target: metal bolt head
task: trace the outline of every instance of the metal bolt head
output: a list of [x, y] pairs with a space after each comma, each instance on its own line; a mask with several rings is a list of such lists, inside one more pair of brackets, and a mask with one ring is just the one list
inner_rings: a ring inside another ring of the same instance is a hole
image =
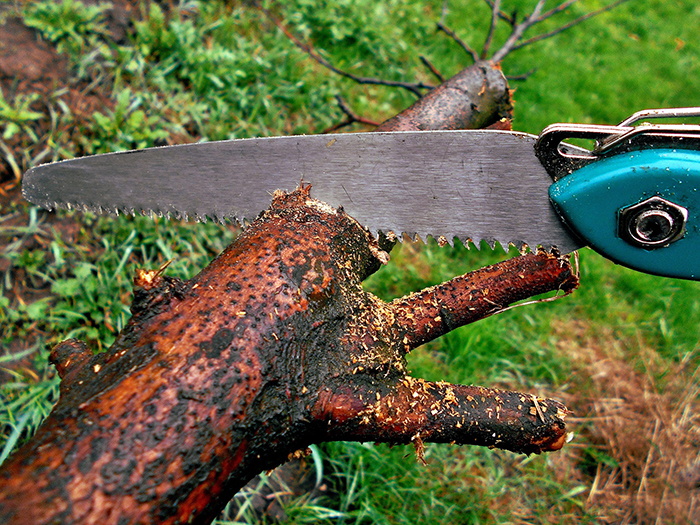
[[683, 237], [688, 216], [688, 210], [684, 207], [658, 196], [654, 196], [635, 204], [620, 209], [618, 213], [618, 236], [633, 246], [647, 249], [655, 249], [665, 247]]

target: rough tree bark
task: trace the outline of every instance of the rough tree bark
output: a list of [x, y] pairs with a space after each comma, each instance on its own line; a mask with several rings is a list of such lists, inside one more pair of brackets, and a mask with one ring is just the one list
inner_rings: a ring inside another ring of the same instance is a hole
[[[521, 393], [427, 381], [407, 376], [404, 358], [408, 351], [455, 328], [497, 312], [513, 302], [550, 290], [572, 291], [578, 282], [567, 259], [544, 253], [524, 255], [387, 303], [364, 291], [360, 282], [388, 261], [391, 241], [375, 239], [349, 215], [312, 199], [313, 188], [302, 187], [290, 194], [276, 193], [270, 207], [200, 274], [185, 283], [152, 270], [137, 272], [131, 319], [109, 351], [94, 356], [81, 341], [69, 340], [57, 346], [50, 356], [62, 379], [60, 400], [35, 437], [4, 463], [0, 475], [0, 523], [91, 523], [124, 525], [128, 523], [209, 523], [238, 489], [262, 470], [273, 468], [310, 444], [337, 439], [413, 444], [419, 453], [424, 442], [475, 444], [528, 453], [559, 449], [564, 443], [566, 408], [558, 402]], [[441, 119], [487, 125], [501, 120], [510, 104], [508, 86], [496, 66], [482, 62], [462, 76], [472, 80], [458, 85], [462, 103], [443, 112]], [[455, 90], [444, 88], [408, 111], [415, 123], [430, 109], [444, 106]], [[381, 129], [405, 129], [403, 116]]]

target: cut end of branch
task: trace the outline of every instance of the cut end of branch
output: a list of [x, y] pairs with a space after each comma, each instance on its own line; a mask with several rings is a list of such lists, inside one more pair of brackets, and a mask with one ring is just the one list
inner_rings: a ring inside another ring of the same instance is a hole
[[134, 288], [140, 288], [146, 291], [149, 291], [158, 287], [162, 284], [162, 270], [153, 270], [137, 269], [133, 281]]
[[466, 68], [399, 114], [380, 125], [375, 131], [451, 130], [484, 128], [504, 118], [508, 119], [512, 118], [512, 107], [511, 94], [508, 84], [498, 64], [491, 62], [479, 62]]

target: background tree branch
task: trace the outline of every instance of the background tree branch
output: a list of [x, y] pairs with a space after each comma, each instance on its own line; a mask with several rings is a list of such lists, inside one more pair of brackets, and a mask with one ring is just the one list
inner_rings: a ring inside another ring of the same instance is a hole
[[[444, 2], [440, 20], [437, 24], [437, 28], [455, 40], [472, 58], [476, 62], [487, 59], [498, 63], [511, 53], [530, 45], [549, 38], [578, 25], [587, 20], [615, 8], [628, 0], [618, 0], [565, 23], [554, 29], [526, 39], [524, 37], [525, 33], [533, 27], [567, 11], [573, 5], [579, 0], [567, 0], [547, 11], [543, 12], [545, 0], [538, 0], [530, 14], [524, 16], [519, 22], [517, 11], [510, 14], [504, 13], [501, 8], [502, 0], [485, 0], [491, 9], [491, 21], [486, 38], [480, 53], [463, 41], [450, 29], [444, 23], [448, 10], [448, 1]], [[499, 19], [507, 23], [511, 28], [511, 32], [503, 44], [496, 51], [489, 55], [497, 24]]]
[[270, 11], [258, 3], [257, 5], [261, 12], [289, 38], [292, 43], [306, 53], [314, 60], [334, 73], [347, 78], [359, 84], [378, 85], [401, 88], [409, 91], [419, 98], [421, 97], [424, 90], [432, 89], [435, 86], [419, 82], [414, 83], [408, 82], [387, 80], [355, 75], [346, 71], [339, 69], [321, 55], [308, 43], [303, 42], [288, 29], [283, 22]]

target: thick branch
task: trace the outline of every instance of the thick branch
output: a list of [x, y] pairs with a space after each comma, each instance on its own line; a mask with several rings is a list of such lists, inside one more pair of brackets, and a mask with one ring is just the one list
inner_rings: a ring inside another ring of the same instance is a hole
[[512, 115], [512, 106], [508, 84], [499, 67], [491, 62], [478, 62], [462, 71], [431, 92], [398, 115], [381, 124], [375, 131], [439, 130], [444, 129], [466, 129], [487, 127], [504, 119], [510, 119]]
[[[565, 419], [569, 411], [561, 403], [524, 394], [473, 386], [453, 385], [442, 382], [430, 382], [406, 376], [401, 383], [390, 389], [369, 388], [351, 391], [342, 385], [334, 392], [326, 391], [325, 405], [329, 408], [328, 418], [343, 423], [334, 426], [330, 437], [340, 440], [356, 439], [394, 443], [414, 443], [419, 453], [422, 442], [451, 443], [495, 447], [521, 453], [537, 453], [561, 449], [566, 439]], [[357, 400], [364, 398], [370, 402], [359, 406]]]
[[[578, 280], [571, 272], [570, 266], [558, 257], [543, 252], [514, 258], [495, 266], [487, 267], [453, 279], [441, 284], [396, 300], [391, 304], [399, 326], [406, 332], [405, 344], [410, 350], [457, 328], [502, 311], [514, 302], [554, 289], [569, 293], [577, 287]], [[513, 275], [528, 283], [527, 289], [513, 288]]]
[[[423, 293], [430, 306], [408, 313], [408, 307], [419, 304], [420, 295], [388, 304], [362, 290], [361, 281], [389, 259], [382, 246], [352, 218], [310, 198], [306, 187], [290, 195], [278, 194], [267, 211], [199, 275], [184, 283], [152, 271], [137, 274], [132, 318], [109, 351], [94, 356], [81, 344], [71, 340], [59, 346], [51, 357], [62, 377], [60, 401], [34, 438], [6, 462], [0, 472], [0, 523], [208, 523], [251, 477], [284, 461], [294, 450], [328, 439], [354, 439], [398, 442], [435, 440], [495, 445], [526, 452], [550, 450], [562, 445], [566, 410], [551, 400], [539, 400], [539, 406], [551, 407], [544, 417], [516, 394], [423, 382], [405, 376], [404, 354], [411, 347], [474, 318], [459, 312], [477, 303], [464, 301], [473, 279], [454, 280]], [[556, 278], [522, 279], [523, 266], [508, 261], [483, 272], [493, 277], [510, 275], [510, 297], [493, 294], [501, 306], [517, 298], [573, 285], [574, 279], [567, 261], [536, 254], [521, 262], [551, 268]]]

